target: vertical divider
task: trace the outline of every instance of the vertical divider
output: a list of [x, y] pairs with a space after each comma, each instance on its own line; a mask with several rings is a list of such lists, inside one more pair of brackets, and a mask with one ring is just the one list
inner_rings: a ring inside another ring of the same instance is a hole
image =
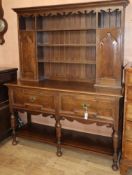
[[101, 17], [102, 21], [101, 19], [102, 23], [101, 21], [101, 27], [104, 28], [105, 26], [105, 16], [103, 10], [101, 13]]
[[90, 21], [90, 29], [92, 26], [92, 12], [89, 13]]
[[59, 34], [57, 35], [58, 37], [57, 37], [59, 45], [59, 51], [57, 60], [63, 59], [61, 57], [61, 49], [64, 49], [60, 47], [62, 46], [60, 46], [61, 44], [61, 40], [60, 36], [61, 37], [60, 33], [63, 31], [58, 31], [57, 33]]
[[109, 12], [108, 13], [109, 19], [108, 17], [109, 21], [109, 28], [111, 28], [111, 13], [109, 8], [108, 10]]
[[35, 14], [34, 19], [35, 17], [34, 21], [35, 19], [34, 23], [34, 27], [35, 31], [34, 29], [35, 35], [35, 53], [36, 67], [36, 76], [38, 80], [40, 75], [39, 74], [39, 68], [38, 55], [38, 46], [37, 33], [37, 17]]
[[[45, 16], [41, 16], [40, 20], [41, 19], [40, 23], [41, 21], [41, 30], [43, 31], [45, 29], [46, 25], [44, 26], [46, 18]], [[47, 54], [46, 53], [48, 52], [45, 47], [41, 48], [43, 49], [42, 54], [43, 52], [42, 57], [44, 61], [45, 61], [47, 58]], [[43, 71], [43, 76], [45, 79], [46, 74], [45, 76], [46, 72], [46, 63], [44, 62], [43, 64], [43, 68], [42, 73]], [[48, 37], [49, 37], [47, 32], [47, 43], [48, 41]], [[44, 34], [43, 33], [43, 35], [44, 35]], [[41, 65], [41, 67], [42, 67], [42, 66]]]
[[[94, 57], [95, 57], [96, 64], [95, 67], [95, 84], [97, 80], [97, 65], [96, 67], [97, 63], [97, 31], [99, 27], [100, 23], [99, 25], [99, 8], [96, 8], [96, 25], [95, 29], [96, 27], [95, 34], [95, 41], [96, 45]], [[101, 23], [101, 20], [100, 21]]]
[[[66, 55], [65, 49], [65, 45], [64, 48], [64, 59], [63, 57], [64, 60], [62, 61], [66, 61], [66, 57], [65, 53]], [[63, 32], [64, 36], [64, 46], [65, 44], [65, 35], [66, 31]]]
[[[49, 58], [47, 59], [51, 61], [47, 63], [49, 64], [46, 64], [47, 67], [48, 65], [47, 69], [48, 75], [47, 74], [48, 77], [46, 78], [50, 78], [52, 75], [54, 71], [54, 69], [52, 69], [52, 64], [51, 62], [53, 59], [54, 52], [53, 54], [54, 51], [52, 46], [50, 44], [50, 47], [48, 47], [48, 52], [49, 52], [48, 56]], [[54, 27], [54, 23], [52, 23], [52, 26], [51, 23], [50, 17], [51, 19], [50, 15], [49, 18], [47, 15], [46, 20], [45, 26], [46, 24], [46, 29], [47, 29], [51, 30], [51, 25], [53, 29], [54, 29], [55, 25]], [[48, 32], [49, 37], [48, 38], [48, 44], [54, 43], [54, 40], [52, 36], [52, 31], [51, 31], [49, 36], [49, 34]], [[53, 19], [53, 16], [52, 17]], [[46, 48], [47, 50], [47, 47]]]
[[116, 8], [114, 15], [115, 15], [114, 24], [115, 28], [119, 27], [117, 25], [117, 14], [118, 12]]

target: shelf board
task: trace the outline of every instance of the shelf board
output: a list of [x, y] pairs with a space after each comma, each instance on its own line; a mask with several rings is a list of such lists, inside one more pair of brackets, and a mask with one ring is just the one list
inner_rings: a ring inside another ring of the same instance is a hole
[[99, 27], [97, 28], [77, 28], [65, 29], [67, 28], [63, 29], [20, 29], [18, 30], [24, 32], [27, 31], [44, 32], [49, 32], [64, 31], [96, 31], [98, 29], [102, 30], [100, 29], [104, 30], [102, 29], [112, 29], [110, 30], [116, 29], [120, 29], [120, 27], [110, 27], [112, 28], [106, 27]]
[[36, 45], [44, 47], [96, 47], [96, 44], [95, 43], [83, 44], [49, 44], [39, 43]]
[[68, 28], [64, 28], [66, 29], [36, 29], [36, 31], [41, 32], [50, 32], [63, 31], [83, 31], [96, 30], [96, 28], [70, 28], [72, 29]]
[[57, 75], [51, 74], [53, 75], [49, 75], [45, 76], [45, 80], [46, 79], [53, 81], [61, 81], [63, 78], [63, 81], [67, 81], [69, 83], [70, 82], [74, 82], [89, 83], [90, 84], [91, 82], [91, 84], [95, 83], [95, 78], [90, 78], [84, 77], [82, 78], [78, 77], [75, 81], [75, 77], [67, 77], [64, 75], [65, 76], [61, 75]]
[[[62, 147], [75, 147], [80, 149], [87, 150], [91, 151], [105, 154], [110, 155], [114, 154], [113, 153], [112, 138], [103, 136], [95, 135], [82, 132], [75, 131], [64, 129], [62, 129]], [[17, 136], [20, 137], [32, 140], [41, 141], [39, 142], [49, 143], [55, 145], [56, 145], [55, 127], [54, 129], [54, 127], [33, 123], [30, 125], [26, 125], [22, 128], [17, 131]]]
[[21, 29], [18, 31], [23, 32], [35, 32], [35, 29]]
[[41, 63], [48, 63], [61, 64], [89, 64], [93, 65], [91, 64], [95, 65], [96, 64], [96, 60], [91, 60], [93, 59], [89, 60], [84, 60], [83, 62], [83, 59], [80, 59], [80, 61], [75, 60], [77, 61], [75, 61], [71, 60], [73, 61], [62, 60], [64, 59], [60, 60], [61, 59], [54, 60], [50, 60], [38, 59], [38, 62]]

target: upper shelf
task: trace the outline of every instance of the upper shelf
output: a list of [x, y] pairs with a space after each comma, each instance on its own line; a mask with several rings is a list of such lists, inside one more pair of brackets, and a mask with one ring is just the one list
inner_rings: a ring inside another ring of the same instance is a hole
[[52, 64], [50, 63], [58, 64], [56, 63], [61, 64], [88, 64], [95, 65], [96, 64], [96, 60], [91, 59], [93, 58], [87, 60], [83, 58], [80, 58], [80, 60], [72, 60], [72, 61], [60, 59], [60, 58], [56, 60], [52, 60], [48, 59], [50, 60], [42, 58], [40, 59], [39, 57], [38, 62], [41, 63], [48, 63]]
[[63, 29], [65, 28], [59, 29], [55, 28], [57, 29], [36, 29], [37, 32], [50, 32], [63, 31], [83, 31], [96, 30], [96, 28], [83, 28], [79, 27], [81, 28], [67, 28]]
[[91, 43], [88, 44], [49, 44], [39, 43], [36, 45], [44, 47], [94, 47], [97, 45], [94, 43], [89, 44]]
[[19, 19], [19, 30], [24, 30], [47, 31], [64, 31], [87, 30], [94, 30], [98, 28], [120, 28], [121, 26], [121, 21], [122, 17], [123, 17], [120, 9], [118, 8], [114, 9], [108, 8], [105, 10], [101, 10], [97, 12], [94, 12], [93, 10], [88, 13], [78, 14], [72, 14], [64, 15], [66, 14], [61, 15], [59, 14], [56, 16], [40, 16], [39, 14], [35, 16], [20, 16]]

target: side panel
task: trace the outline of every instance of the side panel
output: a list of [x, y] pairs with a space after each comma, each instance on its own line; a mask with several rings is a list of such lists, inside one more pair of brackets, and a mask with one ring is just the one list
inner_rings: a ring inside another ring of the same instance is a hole
[[96, 74], [97, 78], [96, 80], [96, 84], [100, 86], [107, 86], [112, 87], [112, 86], [116, 87], [120, 87], [121, 85], [121, 70], [122, 66], [121, 51], [121, 30], [117, 29], [100, 29], [98, 30], [97, 31], [97, 55]]
[[20, 59], [21, 75], [21, 79], [24, 80], [37, 80], [37, 70], [36, 55], [35, 42], [36, 44], [35, 37], [35, 32], [31, 31], [24, 31], [20, 32]]

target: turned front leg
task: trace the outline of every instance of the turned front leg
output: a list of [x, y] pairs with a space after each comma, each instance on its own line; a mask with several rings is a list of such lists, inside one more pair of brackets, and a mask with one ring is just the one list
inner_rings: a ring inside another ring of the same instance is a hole
[[14, 113], [12, 113], [11, 117], [11, 121], [12, 135], [12, 144], [15, 145], [17, 144], [16, 137], [16, 117]]
[[117, 131], [114, 131], [113, 134], [113, 147], [114, 151], [113, 158], [113, 163], [112, 168], [114, 171], [118, 170], [118, 135]]
[[57, 119], [56, 122], [56, 131], [57, 145], [57, 156], [62, 156], [61, 145], [61, 126], [60, 119]]

